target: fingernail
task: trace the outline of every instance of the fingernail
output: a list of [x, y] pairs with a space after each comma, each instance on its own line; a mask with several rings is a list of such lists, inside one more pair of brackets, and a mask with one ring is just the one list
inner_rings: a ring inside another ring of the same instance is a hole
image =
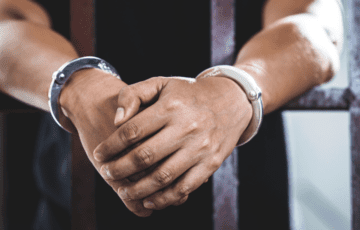
[[144, 203], [144, 207], [148, 209], [151, 209], [155, 208], [155, 207], [154, 203], [153, 203], [149, 201], [148, 201]]
[[115, 118], [115, 122], [114, 120], [115, 124], [116, 124], [120, 122], [121, 122], [121, 121], [124, 117], [124, 108], [120, 107], [119, 107], [116, 112]]
[[124, 190], [126, 189], [119, 189], [118, 194], [122, 200], [128, 199], [128, 196], [126, 191]]
[[112, 178], [111, 174], [107, 165], [103, 165], [100, 170], [100, 173], [104, 179], [112, 179]]

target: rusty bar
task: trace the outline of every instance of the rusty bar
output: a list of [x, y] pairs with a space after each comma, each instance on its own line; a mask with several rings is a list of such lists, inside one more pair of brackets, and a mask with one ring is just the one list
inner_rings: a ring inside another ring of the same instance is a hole
[[350, 89], [346, 88], [343, 89], [339, 88], [321, 89], [323, 88], [315, 88], [298, 98], [288, 103], [283, 109], [290, 110], [348, 110], [352, 101], [356, 98], [354, 96], [351, 92]]
[[70, 0], [70, 17], [71, 41], [75, 47], [78, 52], [80, 56], [90, 56], [95, 54], [95, 45], [96, 41], [95, 36], [95, 0]]
[[0, 114], [0, 230], [5, 230], [6, 228], [6, 211], [5, 213], [6, 205], [6, 197], [5, 199], [6, 193], [6, 183], [5, 156], [6, 158], [5, 151], [5, 127], [6, 129], [5, 122], [5, 114], [1, 113]]
[[235, 9], [234, 11], [235, 4], [235, 0], [212, 0], [211, 5], [211, 66], [220, 65], [225, 65], [223, 64], [231, 65], [233, 64], [235, 51]]
[[356, 101], [356, 106], [351, 106], [350, 110], [351, 138], [351, 146], [352, 162], [351, 160], [352, 166], [352, 196], [351, 194], [352, 202], [352, 230], [360, 230], [360, 153], [360, 128], [359, 130], [360, 124], [360, 101]]
[[352, 93], [355, 97], [350, 106], [351, 143], [352, 165], [352, 230], [360, 230], [360, 58], [359, 54], [360, 48], [360, 0], [350, 0], [347, 2], [348, 16], [348, 23], [350, 32], [349, 41], [349, 51], [350, 57], [349, 59], [350, 69], [349, 73], [350, 77], [350, 88]]
[[[96, 230], [95, 198], [95, 174], [94, 167], [88, 159], [79, 139], [79, 138], [73, 135], [72, 138], [72, 189], [72, 211], [71, 215], [72, 219], [72, 230]], [[77, 51], [80, 56], [90, 56], [95, 55], [95, 0], [70, 0], [70, 17], [71, 40]]]
[[[350, 105], [355, 98], [354, 94], [352, 92], [349, 88], [327, 88], [329, 89], [314, 88], [314, 89], [291, 101], [283, 108], [286, 110], [349, 110]], [[1, 112], [10, 113], [39, 112], [36, 108], [30, 107], [3, 94], [0, 94], [0, 101], [10, 102], [1, 105], [0, 110]]]
[[88, 159], [79, 139], [77, 136], [73, 135], [72, 138], [71, 148], [72, 154], [72, 230], [96, 230], [95, 204], [95, 178], [94, 169], [92, 165]]
[[[218, 170], [213, 174], [213, 228], [216, 230], [224, 229], [233, 230], [238, 229], [238, 217], [239, 213], [238, 208], [238, 191], [239, 185], [237, 160], [238, 154], [235, 148], [230, 156], [226, 159]], [[234, 38], [235, 40], [235, 0], [211, 0], [211, 66], [225, 64], [231, 65], [234, 59], [235, 45]]]
[[214, 200], [213, 198], [214, 212], [213, 218], [214, 226], [214, 230], [221, 230], [225, 229], [233, 230], [238, 229], [239, 212], [238, 207], [238, 189], [239, 185], [238, 172], [238, 153], [236, 147], [230, 156], [224, 161], [219, 169], [214, 173], [213, 178], [213, 192]]

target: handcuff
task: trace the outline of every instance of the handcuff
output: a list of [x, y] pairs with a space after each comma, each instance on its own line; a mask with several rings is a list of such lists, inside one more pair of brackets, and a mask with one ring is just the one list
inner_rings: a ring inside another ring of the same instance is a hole
[[248, 126], [241, 136], [237, 144], [238, 147], [243, 145], [247, 143], [257, 134], [262, 122], [263, 114], [263, 105], [261, 96], [262, 92], [261, 90], [251, 75], [246, 72], [245, 71], [235, 67], [227, 65], [218, 65], [205, 70], [199, 74], [196, 78], [201, 79], [201, 78], [212, 77], [220, 76], [229, 78], [235, 81], [245, 92], [249, 101], [250, 101], [253, 109], [253, 115], [251, 120]]
[[48, 104], [49, 102], [50, 112], [53, 118], [58, 125], [65, 130], [70, 132], [62, 126], [59, 120], [61, 111], [58, 101], [61, 90], [64, 85], [73, 73], [79, 70], [83, 69], [92, 68], [96, 68], [104, 71], [111, 74], [117, 78], [121, 79], [118, 73], [114, 67], [110, 64], [104, 60], [100, 58], [91, 56], [87, 56], [85, 57], [81, 57], [66, 63], [61, 66], [58, 70], [53, 73], [52, 78], [53, 79], [51, 83], [48, 95], [49, 99]]
[[[258, 86], [253, 78], [245, 71], [235, 67], [226, 65], [218, 65], [205, 70], [199, 74], [196, 78], [200, 79], [202, 78], [218, 76], [225, 76], [235, 81], [245, 92], [249, 101], [250, 101], [253, 108], [253, 116], [248, 126], [243, 133], [238, 141], [237, 146], [241, 146], [247, 143], [257, 134], [262, 122], [263, 114], [263, 105], [261, 96], [262, 94], [261, 90]], [[60, 114], [60, 110], [58, 101], [61, 90], [64, 85], [73, 73], [79, 70], [89, 68], [97, 68], [111, 74], [117, 78], [121, 79], [118, 73], [114, 67], [103, 59], [90, 56], [82, 57], [66, 63], [59, 68], [59, 70], [55, 71], [52, 76], [53, 79], [51, 83], [48, 96], [49, 100], [50, 113], [57, 124], [61, 127], [66, 130], [61, 124], [59, 120]]]

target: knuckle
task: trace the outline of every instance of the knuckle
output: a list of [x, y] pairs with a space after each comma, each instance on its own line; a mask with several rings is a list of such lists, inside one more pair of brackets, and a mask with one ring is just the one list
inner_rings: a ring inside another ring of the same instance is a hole
[[165, 106], [167, 111], [170, 112], [178, 110], [182, 107], [184, 103], [183, 102], [181, 99], [172, 97], [173, 98], [169, 98], [166, 102], [166, 106]]
[[146, 147], [139, 149], [134, 155], [134, 159], [135, 163], [138, 167], [142, 169], [150, 167], [154, 157], [154, 154], [150, 147]]
[[191, 188], [188, 186], [184, 185], [183, 187], [182, 185], [178, 191], [178, 196], [180, 197], [184, 197], [189, 195], [191, 191]]
[[211, 146], [212, 141], [211, 143], [211, 138], [209, 137], [205, 137], [202, 142], [201, 145], [202, 143], [202, 148], [206, 149], [210, 149], [212, 145]]
[[129, 187], [125, 187], [119, 192], [119, 196], [124, 200], [137, 200], [138, 195], [136, 191], [135, 191]]
[[109, 157], [110, 153], [110, 149], [109, 146], [110, 148], [108, 141], [104, 141], [104, 143], [103, 141], [95, 151], [97, 152], [94, 152], [93, 156], [97, 158], [98, 160], [103, 161], [104, 161]]
[[156, 205], [157, 209], [162, 209], [166, 207], [167, 205], [168, 207], [169, 201], [168, 197], [163, 194], [164, 195], [158, 196], [160, 197], [155, 198], [154, 202]]
[[120, 171], [116, 168], [118, 167], [111, 167], [107, 169], [109, 170], [108, 171], [107, 173], [108, 179], [113, 181], [116, 180], [122, 179], [122, 175]]
[[187, 201], [188, 197], [189, 196], [184, 196], [186, 197], [183, 197], [173, 205], [177, 206], [182, 205], [183, 204]]
[[223, 160], [218, 154], [213, 157], [211, 162], [210, 163], [210, 169], [213, 171], [215, 171], [220, 168], [220, 167], [223, 162]]
[[133, 123], [128, 123], [130, 124], [125, 124], [124, 127], [119, 134], [122, 141], [126, 143], [130, 143], [134, 142], [138, 138], [140, 134], [140, 130], [138, 126], [137, 125]]
[[120, 98], [122, 97], [129, 96], [131, 95], [132, 89], [131, 85], [127, 85], [129, 86], [125, 86], [120, 90], [119, 95], [121, 96]]
[[205, 150], [209, 153], [211, 154], [215, 154], [214, 157], [216, 160], [218, 156], [219, 157], [217, 153], [219, 153], [221, 150], [221, 143], [213, 135], [209, 134], [202, 136], [200, 145], [201, 147], [201, 149]]
[[161, 170], [160, 170], [155, 173], [155, 181], [161, 186], [165, 186], [171, 182], [172, 181], [172, 177], [173, 177], [171, 172], [168, 170], [163, 170], [165, 169]]
[[187, 133], [191, 133], [195, 131], [199, 128], [199, 122], [195, 121], [191, 121], [189, 125], [188, 123], [187, 129]]
[[129, 190], [127, 193], [128, 195], [128, 199], [132, 200], [136, 200], [141, 199], [139, 197], [139, 193], [138, 192]]

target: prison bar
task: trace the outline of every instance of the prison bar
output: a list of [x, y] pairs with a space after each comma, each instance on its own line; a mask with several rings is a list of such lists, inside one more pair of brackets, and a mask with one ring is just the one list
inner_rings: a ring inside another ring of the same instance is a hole
[[[95, 197], [95, 170], [88, 158], [82, 146], [78, 136], [72, 135], [71, 141], [72, 161], [72, 201], [71, 199], [72, 208], [71, 219], [71, 230], [96, 230]], [[80, 56], [95, 56], [96, 43], [95, 30], [95, 0], [72, 0], [70, 3], [70, 19], [71, 41]]]
[[[352, 204], [352, 230], [360, 230], [360, 101], [360, 0], [349, 0], [345, 6], [348, 10], [347, 21], [350, 32], [348, 37], [349, 51], [349, 71], [350, 87], [345, 89], [337, 88], [329, 89], [315, 88], [285, 105], [284, 110], [342, 110], [350, 112], [350, 125], [349, 129], [351, 136], [352, 174], [351, 178], [352, 184], [351, 194]], [[72, 206], [72, 229], [95, 229], [95, 218], [90, 222], [87, 218], [95, 216], [94, 207], [94, 171], [81, 147], [80, 141], [73, 137], [72, 142], [73, 161]], [[213, 195], [214, 213], [213, 217], [214, 229], [238, 229], [238, 205], [237, 198], [239, 181], [237, 175], [237, 152], [230, 156], [213, 176]], [[95, 54], [95, 0], [71, 0], [71, 29], [72, 35], [71, 39], [78, 51], [82, 56]], [[234, 34], [235, 15], [231, 8], [226, 7], [235, 5], [235, 0], [211, 0], [212, 40], [215, 36], [219, 43], [227, 47], [230, 52], [234, 52], [231, 38]], [[37, 112], [38, 110], [23, 104], [5, 95], [0, 95], [0, 110], [3, 114]], [[212, 52], [212, 64], [229, 64], [232, 60], [217, 56], [215, 52]], [[2, 114], [0, 135], [2, 139], [6, 133], [5, 119]], [[227, 23], [230, 32], [219, 31], [221, 23]], [[6, 157], [2, 157], [0, 161], [1, 173], [4, 168]], [[0, 211], [4, 209], [4, 199], [0, 199]], [[88, 190], [88, 195], [84, 197], [78, 193]], [[4, 219], [0, 219], [0, 228], [4, 229]], [[0, 194], [4, 194], [4, 186], [0, 186]], [[224, 6], [229, 15], [222, 15]], [[213, 50], [226, 49], [219, 47], [212, 47]], [[4, 183], [4, 177], [2, 173], [0, 183]], [[86, 210], [89, 215], [80, 215]], [[224, 36], [216, 36], [220, 32]], [[228, 50], [227, 57], [231, 56]], [[6, 156], [2, 150], [1, 155]], [[221, 37], [225, 40], [220, 41]], [[84, 177], [83, 172], [86, 172]]]

